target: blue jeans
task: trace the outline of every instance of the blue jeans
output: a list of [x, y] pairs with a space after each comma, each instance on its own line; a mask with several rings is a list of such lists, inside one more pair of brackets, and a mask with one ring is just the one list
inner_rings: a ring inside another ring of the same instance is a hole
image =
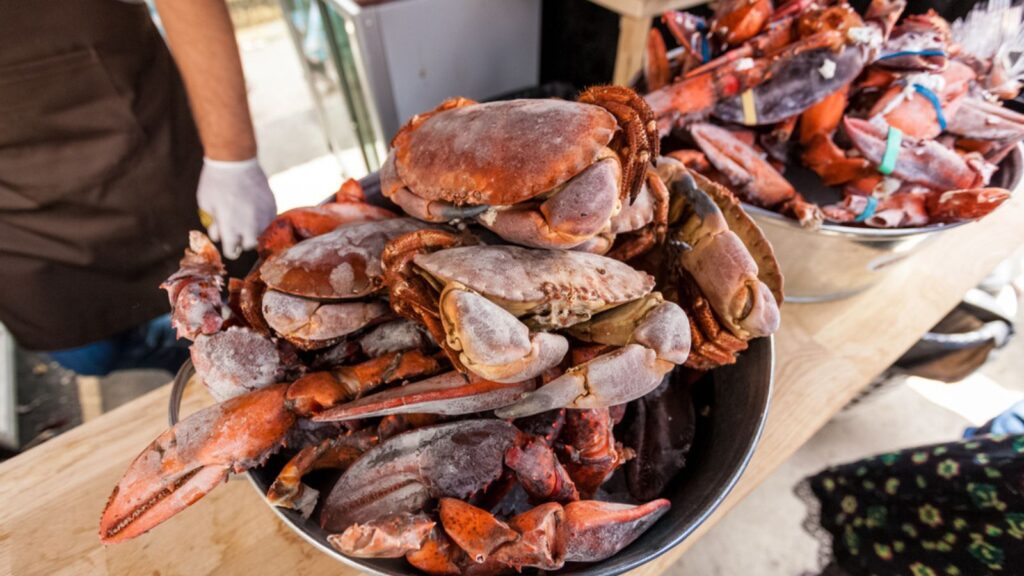
[[49, 356], [60, 365], [81, 375], [104, 376], [115, 370], [138, 368], [151, 368], [162, 369], [174, 374], [189, 355], [188, 350], [189, 340], [176, 340], [169, 313], [109, 338], [78, 347], [49, 352]]

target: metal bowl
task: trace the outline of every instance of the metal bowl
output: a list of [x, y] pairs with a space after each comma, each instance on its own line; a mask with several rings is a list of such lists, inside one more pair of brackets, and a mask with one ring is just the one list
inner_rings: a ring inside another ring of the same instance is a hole
[[[750, 348], [742, 354], [736, 364], [719, 368], [709, 373], [695, 388], [699, 414], [694, 444], [687, 458], [687, 467], [671, 481], [662, 496], [672, 501], [671, 509], [652, 527], [633, 543], [618, 554], [600, 563], [568, 565], [557, 574], [588, 574], [606, 576], [623, 573], [652, 560], [683, 541], [717, 508], [734, 486], [746, 467], [760, 438], [768, 411], [773, 379], [774, 347], [772, 338], [762, 338], [750, 342]], [[320, 551], [347, 565], [368, 573], [396, 576], [419, 574], [402, 559], [363, 559], [347, 557], [334, 550], [326, 540], [327, 533], [313, 520], [305, 520], [296, 511], [277, 508], [268, 505], [289, 528]], [[272, 458], [262, 467], [249, 471], [248, 476], [256, 490], [264, 496], [284, 463], [284, 458]], [[183, 391], [195, 372], [189, 360], [179, 372], [172, 388], [169, 415], [172, 425], [177, 421]]]
[[[880, 281], [894, 267], [944, 231], [970, 223], [940, 224], [916, 228], [882, 229], [825, 224], [818, 230], [805, 230], [793, 219], [765, 209], [745, 204], [744, 208], [761, 227], [774, 249], [785, 279], [785, 298], [787, 302], [816, 302], [840, 299], [859, 293]], [[1019, 144], [1002, 162], [991, 182], [992, 186], [1005, 188], [1014, 193], [1021, 187], [1024, 168], [1024, 154]], [[813, 201], [827, 203], [822, 185], [799, 168], [787, 169], [787, 176], [801, 193]], [[831, 201], [840, 199], [836, 195]]]

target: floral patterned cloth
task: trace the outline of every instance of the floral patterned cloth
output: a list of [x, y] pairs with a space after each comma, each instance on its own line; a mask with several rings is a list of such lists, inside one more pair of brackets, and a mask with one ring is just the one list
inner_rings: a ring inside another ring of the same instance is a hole
[[820, 505], [818, 523], [831, 537], [828, 574], [940, 576], [999, 574], [1024, 575], [1024, 435], [1008, 436], [983, 436], [961, 441], [887, 453], [827, 469], [808, 479], [802, 489], [809, 490]]

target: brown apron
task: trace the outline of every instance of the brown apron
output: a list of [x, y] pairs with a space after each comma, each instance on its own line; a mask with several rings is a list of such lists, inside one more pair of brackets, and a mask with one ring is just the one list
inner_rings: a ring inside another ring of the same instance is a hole
[[199, 227], [195, 191], [203, 156], [182, 85], [167, 49], [144, 5], [111, 0], [0, 0], [0, 319], [24, 348], [48, 350], [75, 347], [113, 335], [168, 311], [166, 296], [156, 287], [176, 268], [190, 229]]

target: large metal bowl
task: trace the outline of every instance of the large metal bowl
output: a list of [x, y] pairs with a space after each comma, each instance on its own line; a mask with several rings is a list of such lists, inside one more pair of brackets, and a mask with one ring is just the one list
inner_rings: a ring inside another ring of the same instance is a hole
[[[767, 415], [773, 380], [774, 349], [772, 337], [752, 341], [737, 363], [714, 370], [696, 385], [694, 396], [699, 414], [693, 448], [687, 458], [687, 466], [670, 484], [663, 495], [672, 501], [671, 509], [651, 528], [632, 544], [618, 554], [600, 563], [568, 565], [557, 574], [615, 575], [625, 572], [652, 560], [683, 541], [718, 507], [734, 486], [746, 467], [760, 438]], [[332, 548], [326, 540], [327, 533], [314, 521], [304, 519], [295, 511], [276, 508], [267, 504], [288, 527], [317, 549], [343, 563], [365, 572], [394, 576], [419, 574], [403, 560], [377, 560], [346, 557]], [[263, 467], [248, 471], [248, 477], [258, 492], [264, 495], [284, 463], [284, 458], [272, 458]], [[182, 393], [195, 372], [188, 361], [175, 379], [169, 408], [171, 424], [177, 421]]]
[[[941, 224], [917, 228], [879, 229], [825, 224], [818, 230], [805, 230], [793, 219], [768, 210], [745, 204], [744, 208], [761, 227], [774, 249], [785, 279], [785, 298], [787, 302], [816, 302], [840, 299], [859, 293], [880, 281], [892, 269], [942, 232], [963, 225], [980, 225], [973, 223]], [[1003, 160], [990, 185], [1005, 188], [1014, 193], [1021, 187], [1024, 168], [1024, 155], [1020, 144]], [[827, 203], [820, 182], [807, 175], [804, 170], [795, 167], [786, 173], [797, 189], [811, 200]]]

